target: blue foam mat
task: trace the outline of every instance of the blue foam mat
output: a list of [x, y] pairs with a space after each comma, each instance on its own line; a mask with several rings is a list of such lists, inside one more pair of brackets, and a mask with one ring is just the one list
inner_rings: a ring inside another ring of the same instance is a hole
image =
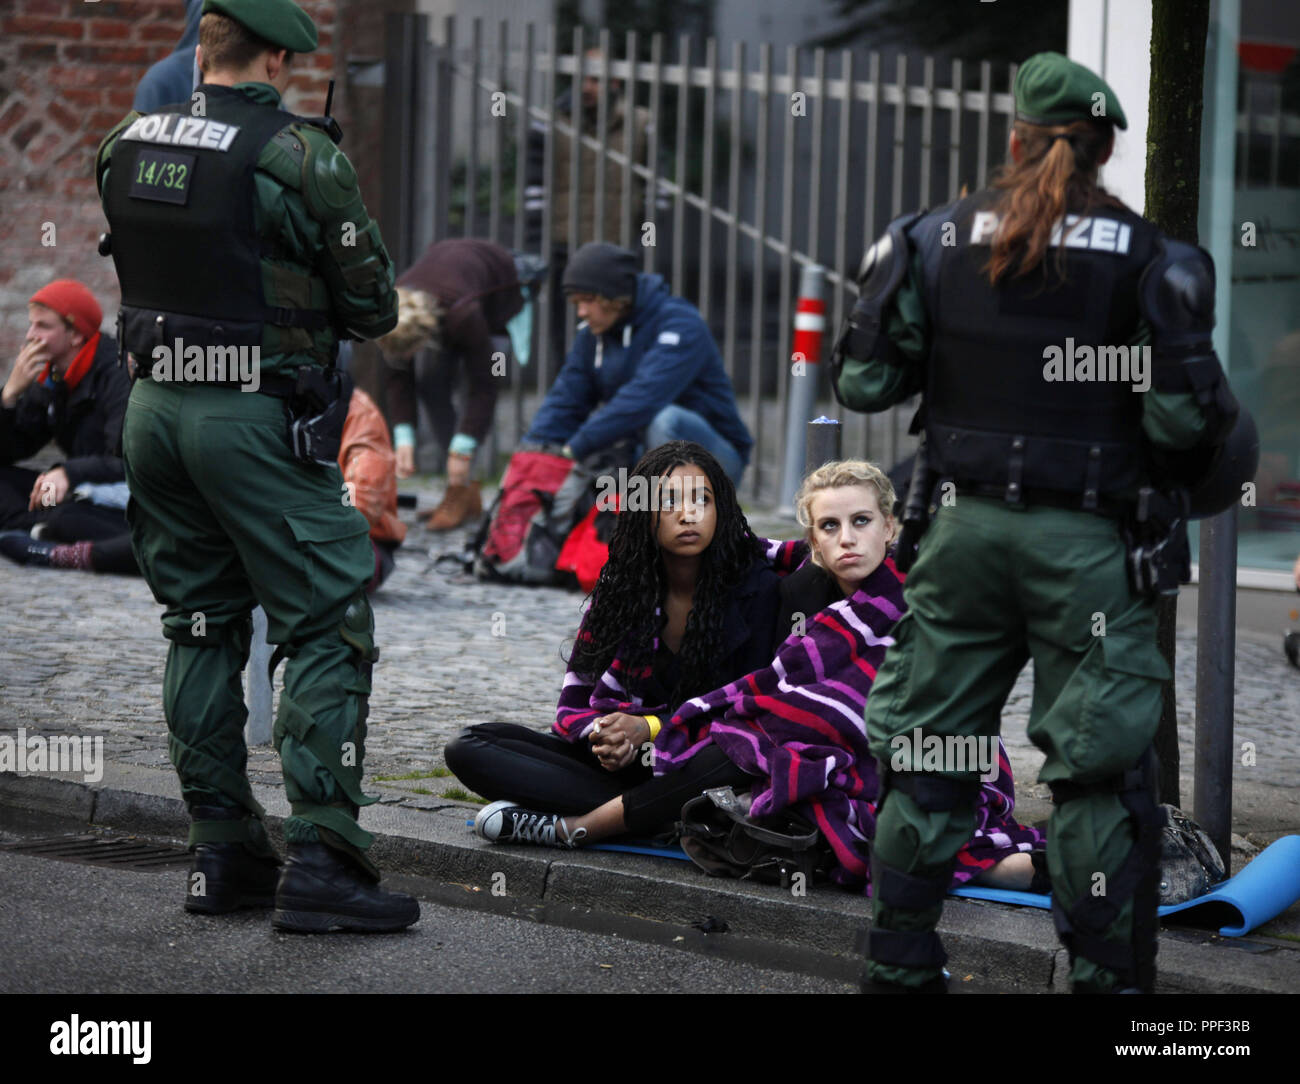
[[692, 861], [679, 845], [659, 846], [648, 840], [642, 840], [629, 837], [625, 843], [600, 843], [591, 845], [585, 849], [650, 855], [654, 857], [673, 859], [688, 862]]
[[[1159, 907], [1159, 914], [1163, 917], [1177, 914], [1205, 925], [1219, 924], [1219, 934], [1228, 937], [1239, 937], [1275, 917], [1300, 899], [1300, 835], [1291, 835], [1274, 841], [1237, 874], [1201, 897], [1180, 904]], [[982, 899], [1047, 909], [1051, 904], [1050, 896], [987, 887], [965, 887], [952, 890], [951, 895], [964, 898]]]
[[[1300, 899], [1300, 835], [1290, 835], [1274, 841], [1237, 874], [1205, 895], [1178, 905], [1163, 906], [1158, 909], [1161, 917], [1177, 914], [1205, 925], [1220, 923], [1219, 934], [1228, 937], [1239, 937], [1275, 917]], [[968, 886], [952, 890], [949, 894], [959, 898], [986, 900], [1050, 910], [1051, 895], [986, 887]], [[659, 846], [650, 841], [628, 837], [627, 842], [594, 844], [585, 849], [638, 854], [690, 862], [689, 858], [679, 845]]]

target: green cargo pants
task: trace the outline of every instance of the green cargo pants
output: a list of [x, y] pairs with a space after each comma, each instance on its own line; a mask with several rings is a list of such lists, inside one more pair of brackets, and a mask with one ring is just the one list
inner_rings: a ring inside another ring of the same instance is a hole
[[248, 784], [243, 727], [247, 716], [240, 679], [249, 651], [252, 607], [260, 603], [268, 616], [268, 639], [287, 658], [274, 731], [292, 814], [284, 829], [289, 841], [326, 841], [363, 859], [372, 837], [356, 823], [356, 807], [373, 802], [360, 789], [373, 646], [373, 621], [363, 588], [374, 570], [367, 522], [346, 498], [340, 470], [300, 463], [289, 452], [283, 401], [234, 388], [165, 384], [139, 379], [132, 390], [124, 425], [123, 452], [131, 497], [128, 513], [135, 556], [157, 600], [164, 605], [164, 634], [170, 642], [163, 689], [171, 758], [180, 778], [183, 797], [191, 807], [216, 805], [245, 809], [250, 820], [196, 822], [190, 842], [247, 839], [264, 815]]
[[[1124, 572], [1125, 547], [1116, 522], [1098, 515], [1043, 507], [1017, 508], [993, 499], [958, 495], [953, 506], [940, 508], [904, 586], [909, 609], [893, 629], [896, 645], [890, 648], [868, 699], [866, 721], [872, 752], [889, 765], [899, 735], [997, 735], [1002, 708], [1024, 663], [1032, 657], [1035, 678], [1028, 736], [1047, 755], [1039, 781], [1089, 783], [1112, 778], [1134, 768], [1154, 738], [1169, 670], [1155, 643], [1155, 605], [1131, 593]], [[1085, 894], [1102, 894], [1134, 846], [1136, 828], [1116, 794], [1095, 792], [1057, 805], [1049, 826], [1047, 858], [1054, 894], [1068, 909]], [[876, 858], [893, 869], [931, 880], [949, 877], [957, 851], [973, 830], [974, 804], [962, 799], [955, 809], [928, 812], [895, 786], [880, 808], [874, 845]], [[943, 903], [913, 911], [874, 900], [873, 927], [881, 930], [933, 931]], [[918, 986], [939, 976], [939, 967], [905, 967], [872, 961], [867, 972], [874, 980]], [[1071, 970], [1076, 990], [1108, 990], [1116, 984], [1116, 974], [1078, 955]], [[1105, 934], [1106, 942], [1129, 944], [1135, 903], [1129, 898]], [[975, 773], [945, 772], [945, 777], [970, 783]]]

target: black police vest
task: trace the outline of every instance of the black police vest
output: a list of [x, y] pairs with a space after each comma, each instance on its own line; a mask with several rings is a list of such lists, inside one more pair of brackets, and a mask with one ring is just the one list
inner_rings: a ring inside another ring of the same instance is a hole
[[154, 347], [183, 339], [186, 345], [261, 347], [264, 324], [316, 328], [329, 325], [326, 312], [269, 308], [265, 302], [262, 280], [263, 246], [254, 221], [255, 167], [264, 146], [297, 116], [251, 100], [234, 89], [204, 84], [206, 116], [191, 116], [189, 102], [170, 105], [137, 119], [120, 135], [112, 150], [104, 205], [112, 232], [111, 250], [122, 289], [120, 328], [124, 348], [143, 360], [151, 356]]
[[1146, 478], [1141, 430], [1143, 395], [1133, 387], [1151, 379], [1150, 353], [1126, 346], [1138, 324], [1138, 280], [1154, 253], [1155, 227], [1130, 211], [1104, 208], [1067, 218], [1063, 276], [1057, 269], [1061, 225], [1057, 226], [1043, 262], [1027, 275], [1013, 279], [1014, 265], [992, 287], [985, 272], [997, 216], [991, 209], [997, 193], [986, 190], [926, 216], [910, 232], [924, 260], [924, 304], [932, 326], [924, 417], [932, 467], [975, 492], [996, 493], [1015, 503], [1039, 496], [1094, 510], [1109, 497], [1128, 496]]

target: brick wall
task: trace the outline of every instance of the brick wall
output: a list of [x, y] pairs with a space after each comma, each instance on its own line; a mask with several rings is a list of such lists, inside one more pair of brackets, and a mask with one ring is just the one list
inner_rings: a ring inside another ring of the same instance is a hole
[[[104, 133], [130, 110], [137, 84], [150, 64], [172, 53], [184, 30], [184, 0], [0, 0], [0, 227], [0, 374], [8, 373], [27, 328], [26, 302], [33, 292], [50, 279], [73, 276], [87, 283], [98, 297], [111, 328], [120, 298], [111, 260], [98, 256], [95, 243], [106, 226], [92, 176], [95, 150]], [[321, 44], [316, 53], [295, 58], [295, 76], [285, 100], [289, 110], [314, 114], [322, 110], [328, 81], [332, 76], [343, 86], [345, 61], [334, 53], [336, 10], [355, 6], [348, 0], [298, 0], [318, 26]], [[347, 124], [348, 103], [336, 92], [336, 115]], [[355, 5], [359, 12], [373, 7], [363, 1]]]

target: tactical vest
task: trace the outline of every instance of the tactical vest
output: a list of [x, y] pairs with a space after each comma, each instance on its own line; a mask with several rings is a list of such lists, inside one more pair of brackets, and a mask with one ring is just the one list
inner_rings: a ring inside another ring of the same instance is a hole
[[268, 307], [264, 298], [262, 260], [266, 254], [254, 220], [255, 169], [263, 148], [278, 132], [299, 118], [225, 87], [204, 85], [206, 116], [191, 116], [189, 103], [177, 103], [136, 119], [112, 147], [104, 204], [112, 232], [112, 253], [123, 294], [119, 328], [123, 347], [142, 360], [151, 357], [154, 347], [182, 339], [187, 346], [262, 347], [264, 324], [319, 329], [328, 326], [328, 312]]
[[1065, 218], [1066, 245], [1062, 269], [1058, 270], [1060, 223], [1041, 264], [1024, 277], [1014, 278], [1015, 264], [992, 287], [985, 271], [998, 218], [991, 209], [996, 193], [986, 190], [924, 217], [909, 233], [924, 263], [923, 301], [932, 329], [924, 410], [931, 466], [969, 491], [999, 495], [1014, 503], [1039, 499], [1094, 510], [1112, 498], [1130, 495], [1145, 477], [1141, 429], [1144, 395], [1133, 387], [1152, 377], [1150, 354], [1127, 346], [1139, 323], [1138, 280], [1154, 253], [1155, 227], [1131, 212], [1108, 208]]

